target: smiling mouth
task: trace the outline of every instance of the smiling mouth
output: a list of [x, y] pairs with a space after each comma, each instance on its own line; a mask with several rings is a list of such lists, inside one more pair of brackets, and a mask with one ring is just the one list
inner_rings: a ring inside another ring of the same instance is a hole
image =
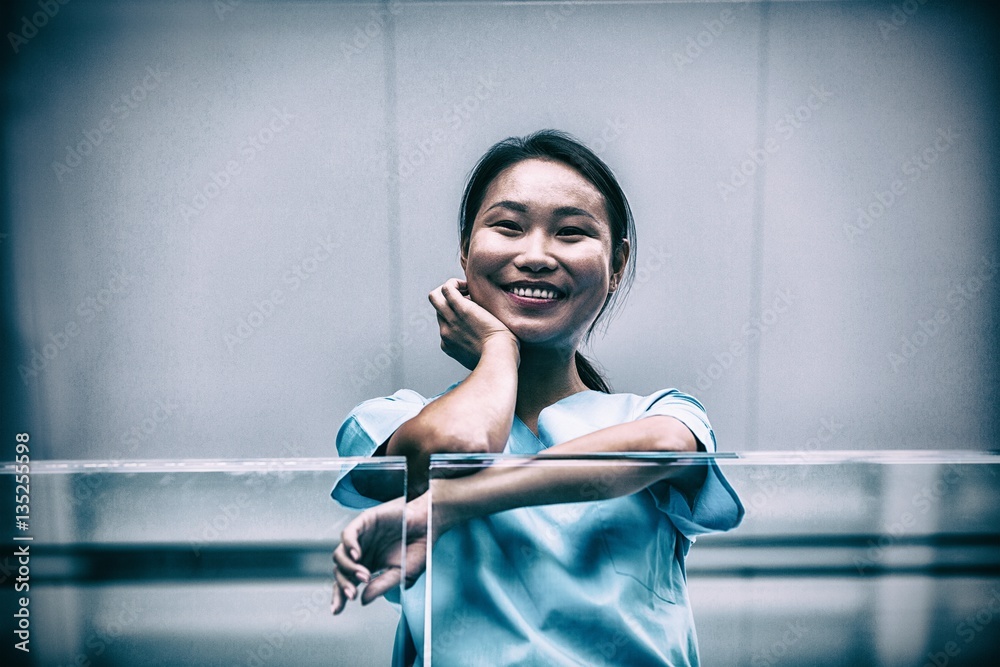
[[564, 298], [565, 294], [549, 286], [540, 287], [536, 287], [520, 285], [510, 285], [504, 288], [507, 292], [519, 297], [532, 299], [545, 300], [556, 300]]

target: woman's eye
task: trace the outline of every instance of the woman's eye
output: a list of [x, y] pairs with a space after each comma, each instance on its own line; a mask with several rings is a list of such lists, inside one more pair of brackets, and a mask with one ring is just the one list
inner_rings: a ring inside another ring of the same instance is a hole
[[510, 230], [517, 231], [520, 229], [518, 225], [511, 221], [498, 221], [492, 225], [492, 226], [504, 229], [508, 229]]
[[577, 236], [584, 235], [584, 230], [576, 227], [567, 227], [560, 229], [559, 234], [563, 236]]

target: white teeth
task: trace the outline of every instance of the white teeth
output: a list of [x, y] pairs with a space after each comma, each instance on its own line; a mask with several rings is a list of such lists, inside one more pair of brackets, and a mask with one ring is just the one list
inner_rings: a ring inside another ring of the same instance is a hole
[[518, 296], [543, 299], [557, 299], [557, 293], [551, 290], [543, 289], [519, 287], [514, 287], [510, 290]]

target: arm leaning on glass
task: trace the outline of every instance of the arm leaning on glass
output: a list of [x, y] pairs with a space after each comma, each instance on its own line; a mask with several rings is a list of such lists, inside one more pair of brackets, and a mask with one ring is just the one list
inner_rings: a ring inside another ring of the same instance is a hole
[[517, 339], [498, 319], [469, 299], [464, 281], [451, 279], [430, 293], [429, 298], [437, 312], [443, 351], [473, 371], [460, 385], [425, 406], [416, 416], [402, 424], [375, 455], [406, 456], [409, 474], [409, 498], [427, 491], [427, 474], [430, 456], [435, 453], [500, 453], [506, 444], [512, 424], [517, 393], [517, 371], [519, 359], [519, 344]]
[[[353, 521], [335, 552], [335, 580], [332, 605], [333, 613], [339, 613], [349, 599], [355, 599], [359, 583], [369, 583], [361, 601], [367, 603], [398, 585], [401, 578], [401, 523], [406, 513], [408, 546], [406, 551], [408, 584], [412, 584], [423, 570], [426, 551], [426, 505], [430, 456], [435, 453], [497, 453], [504, 450], [513, 421], [517, 394], [519, 341], [502, 322], [469, 298], [465, 281], [450, 279], [430, 293], [428, 297], [437, 314], [443, 351], [472, 371], [460, 385], [423, 407], [419, 413], [401, 425], [374, 454], [406, 457], [408, 473], [407, 497], [420, 497], [420, 502], [407, 503], [374, 486], [359, 489], [366, 495], [388, 501], [363, 513]], [[353, 557], [378, 567], [342, 570]], [[383, 574], [371, 581], [371, 571], [382, 570]], [[345, 545], [344, 538], [352, 535], [352, 542]], [[351, 572], [349, 584], [345, 572]]]
[[[635, 421], [603, 429], [550, 448], [540, 455], [515, 466], [493, 466], [466, 477], [433, 480], [433, 539], [438, 538], [460, 522], [519, 507], [615, 498], [637, 492], [658, 481], [667, 479], [684, 494], [691, 506], [705, 478], [707, 466], [702, 463], [679, 462], [675, 464], [647, 465], [611, 461], [599, 465], [544, 465], [546, 458], [603, 453], [647, 452], [678, 453], [699, 451], [699, 444], [687, 427], [677, 419], [663, 415], [655, 415]], [[400, 498], [367, 510], [354, 519], [343, 531], [341, 543], [334, 552], [335, 576], [332, 607], [335, 614], [342, 611], [348, 600], [356, 599], [360, 584], [367, 584], [361, 596], [362, 603], [366, 604], [399, 585], [402, 578], [400, 558], [401, 522], [406, 519], [406, 586], [412, 585], [424, 570], [428, 544], [427, 525], [430, 491], [406, 503]], [[599, 483], [595, 483], [595, 470], [601, 471]]]
[[[443, 351], [473, 371], [461, 385], [430, 403], [393, 433], [380, 453], [407, 456], [409, 476], [408, 504], [401, 497], [365, 511], [348, 525], [334, 554], [335, 574], [332, 608], [335, 614], [357, 596], [359, 585], [367, 584], [360, 600], [365, 604], [399, 585], [401, 578], [401, 522], [405, 516], [407, 527], [407, 585], [412, 585], [423, 571], [427, 545], [428, 471], [430, 456], [435, 453], [500, 453], [504, 448], [512, 425], [518, 393], [519, 340], [497, 318], [469, 298], [465, 282], [453, 278], [428, 295], [438, 314]], [[704, 465], [641, 466], [607, 463], [599, 485], [594, 483], [594, 467], [536, 466], [529, 461], [518, 467], [497, 466], [466, 477], [434, 480], [434, 539], [459, 522], [516, 507], [612, 498], [630, 494], [666, 477], [692, 502], [706, 476]], [[656, 415], [606, 428], [547, 449], [539, 458], [582, 454], [636, 452], [693, 452], [703, 448], [691, 432], [680, 420], [664, 415]]]

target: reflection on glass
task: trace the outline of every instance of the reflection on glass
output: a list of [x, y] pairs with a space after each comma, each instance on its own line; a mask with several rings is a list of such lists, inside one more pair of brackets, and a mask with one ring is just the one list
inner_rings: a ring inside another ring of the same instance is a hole
[[[431, 470], [430, 493], [403, 505], [404, 473], [402, 460], [44, 463], [32, 465], [30, 529], [7, 534], [29, 540], [31, 647], [27, 665], [386, 665], [398, 641], [421, 642], [420, 664], [570, 664], [569, 651], [585, 664], [669, 664], [633, 661], [646, 642], [676, 642], [677, 614], [693, 613], [701, 665], [992, 666], [1000, 643], [1000, 455], [965, 452], [812, 453], [658, 456], [438, 456]], [[396, 609], [379, 597], [365, 607], [352, 600], [338, 616], [330, 616], [330, 552], [350, 526], [375, 525], [356, 534], [387, 537], [382, 554], [400, 564], [399, 577], [416, 583], [406, 593], [390, 586], [384, 596], [401, 603]], [[397, 496], [361, 512], [345, 510], [327, 496], [332, 485], [351, 477]], [[689, 551], [691, 530], [721, 528], [723, 524], [701, 521], [733, 502], [730, 487], [746, 510], [738, 530], [702, 535]], [[693, 497], [670, 487], [677, 474], [704, 471], [702, 486]], [[9, 504], [14, 495], [13, 465], [0, 474], [0, 491]], [[8, 585], [4, 599], [10, 629], [19, 594]], [[397, 635], [400, 608], [411, 639]], [[25, 541], [9, 540], [6, 563]], [[404, 519], [409, 550], [400, 554]]]
[[[415, 547], [407, 576], [414, 584], [402, 605], [404, 625], [423, 665], [558, 664], [649, 664], [951, 666], [993, 665], [1000, 646], [1000, 456], [969, 452], [841, 452], [659, 455], [639, 454], [576, 456], [437, 455], [430, 466], [430, 491], [408, 502], [407, 541]], [[398, 517], [402, 498], [367, 510]], [[684, 490], [683, 477], [698, 479], [697, 488]]]
[[436, 664], [486, 664], [499, 657], [502, 664], [675, 665], [699, 664], [697, 638], [687, 589], [686, 562], [692, 543], [699, 535], [736, 528], [744, 513], [738, 497], [708, 454], [692, 454], [682, 458], [638, 454], [630, 456], [604, 455], [572, 460], [546, 457], [459, 461], [445, 455], [434, 460], [431, 488], [433, 554], [426, 614], [425, 659]]
[[749, 453], [718, 463], [746, 505], [746, 516], [739, 532], [702, 539], [690, 564], [691, 587], [704, 663], [709, 664], [959, 667], [993, 665], [1000, 646], [1000, 528], [1000, 455], [965, 451], [838, 452]]
[[[15, 549], [28, 549], [26, 589], [4, 585], [5, 640], [0, 653], [5, 664], [96, 666], [101, 665], [357, 665], [389, 664], [397, 613], [383, 600], [349, 616], [330, 618], [331, 554], [344, 527], [358, 514], [330, 501], [328, 491], [345, 469], [357, 469], [402, 495], [406, 468], [401, 459], [372, 460], [288, 460], [37, 462], [30, 465], [30, 518], [25, 531], [10, 523], [2, 564], [18, 567]], [[28, 654], [14, 648], [10, 624], [21, 597], [29, 599], [30, 639]], [[0, 494], [12, 518], [15, 478], [11, 464], [0, 477]]]

